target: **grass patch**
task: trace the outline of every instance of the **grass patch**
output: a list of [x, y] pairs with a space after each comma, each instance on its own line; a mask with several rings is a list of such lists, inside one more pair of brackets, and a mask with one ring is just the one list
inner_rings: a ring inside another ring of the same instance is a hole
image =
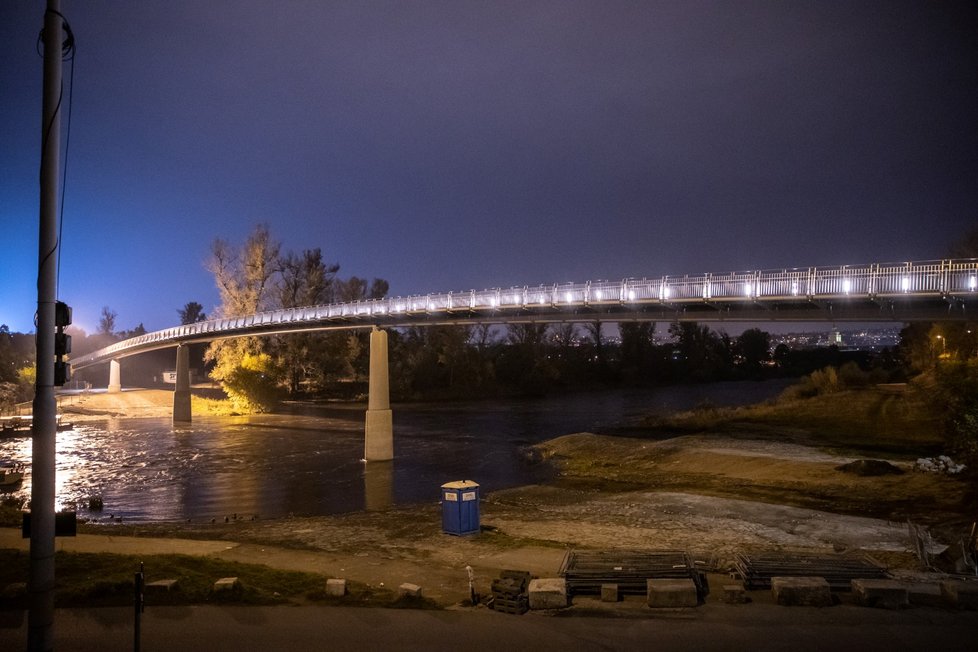
[[847, 390], [805, 398], [796, 398], [790, 395], [777, 400], [752, 406], [733, 408], [706, 407], [663, 417], [650, 418], [642, 424], [653, 432], [680, 434], [712, 432], [735, 436], [742, 433], [755, 437], [768, 436], [782, 440], [790, 433], [790, 441], [850, 451], [902, 452], [907, 454], [930, 453], [940, 450], [944, 442], [938, 421], [911, 389], [901, 393], [868, 388], [860, 390]]
[[[274, 569], [263, 565], [245, 564], [204, 557], [181, 555], [154, 555], [143, 557], [102, 553], [78, 553], [58, 552], [55, 559], [56, 573], [55, 603], [57, 607], [94, 607], [125, 606], [133, 604], [135, 575], [140, 562], [144, 563], [146, 583], [166, 579], [177, 579], [179, 584], [171, 591], [146, 591], [146, 605], [181, 605], [222, 603], [248, 605], [301, 604], [309, 601], [348, 606], [404, 606], [393, 592], [348, 582], [348, 594], [342, 598], [327, 596], [325, 591], [326, 577], [318, 574]], [[17, 550], [0, 550], [0, 587], [29, 581], [29, 553]], [[213, 592], [214, 581], [224, 577], [237, 577], [241, 585], [236, 590]], [[0, 601], [0, 608], [24, 609], [27, 605], [26, 595], [7, 597]], [[421, 604], [412, 606], [429, 607], [433, 605]]]
[[241, 411], [236, 409], [230, 400], [226, 399], [216, 399], [203, 397], [196, 395], [191, 395], [191, 410], [194, 415], [203, 416], [237, 416], [243, 414]]

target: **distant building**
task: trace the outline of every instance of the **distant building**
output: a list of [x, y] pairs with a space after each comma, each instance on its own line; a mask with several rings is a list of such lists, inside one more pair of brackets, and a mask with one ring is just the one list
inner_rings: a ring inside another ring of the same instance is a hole
[[843, 340], [841, 331], [837, 328], [833, 327], [828, 337], [828, 345], [830, 346], [834, 345], [839, 346], [843, 346]]

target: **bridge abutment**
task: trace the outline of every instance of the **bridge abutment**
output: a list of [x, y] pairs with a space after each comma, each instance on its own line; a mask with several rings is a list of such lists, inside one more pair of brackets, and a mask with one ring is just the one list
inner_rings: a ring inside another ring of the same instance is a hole
[[192, 422], [190, 387], [189, 354], [189, 348], [185, 345], [177, 346], [175, 388], [173, 402], [173, 422]]
[[109, 375], [109, 382], [107, 390], [110, 393], [118, 393], [122, 391], [121, 380], [121, 365], [119, 361], [115, 359], [110, 360]]
[[375, 327], [370, 336], [370, 352], [368, 398], [368, 407], [365, 417], [365, 439], [364, 458], [367, 462], [392, 460], [393, 456], [392, 412], [390, 408], [389, 394], [388, 341], [387, 333]]

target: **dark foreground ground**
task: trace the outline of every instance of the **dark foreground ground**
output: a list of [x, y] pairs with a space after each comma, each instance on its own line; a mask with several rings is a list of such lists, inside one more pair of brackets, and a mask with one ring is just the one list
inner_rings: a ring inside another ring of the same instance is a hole
[[[974, 650], [978, 641], [978, 614], [924, 608], [890, 611], [861, 608], [844, 604], [826, 608], [782, 607], [770, 604], [741, 605], [706, 605], [693, 609], [651, 613], [637, 604], [644, 617], [555, 617], [535, 611], [523, 616], [504, 615], [487, 610], [445, 611], [304, 607], [160, 607], [146, 610], [142, 622], [141, 649], [147, 651], [350, 650], [433, 651], [525, 650], [569, 652], [575, 650], [861, 650]], [[127, 608], [59, 610], [56, 614], [55, 650], [94, 651], [133, 649], [133, 610]], [[6, 612], [0, 634], [4, 649], [26, 649], [27, 629], [25, 614]]]

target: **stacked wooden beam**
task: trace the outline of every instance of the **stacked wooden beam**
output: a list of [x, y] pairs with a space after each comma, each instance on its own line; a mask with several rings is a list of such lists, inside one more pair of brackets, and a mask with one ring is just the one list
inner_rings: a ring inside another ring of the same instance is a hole
[[505, 570], [500, 573], [500, 578], [493, 580], [491, 585], [492, 599], [490, 603], [491, 608], [504, 613], [522, 615], [528, 610], [528, 587], [531, 576], [529, 572]]

